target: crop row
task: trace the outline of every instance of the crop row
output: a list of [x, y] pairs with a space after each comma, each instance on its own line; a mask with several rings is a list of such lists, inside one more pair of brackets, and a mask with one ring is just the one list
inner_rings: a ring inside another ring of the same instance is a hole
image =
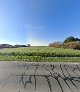
[[55, 52], [57, 53], [53, 52], [49, 52], [51, 53], [47, 52], [41, 52], [43, 53], [39, 52], [25, 52], [27, 53], [21, 52], [14, 52], [6, 53], [8, 52], [4, 53], [0, 53], [0, 55], [5, 56], [35, 56], [48, 57], [80, 57], [80, 53], [59, 53]]
[[30, 61], [35, 62], [33, 61], [37, 62], [40, 61], [38, 62], [43, 61], [51, 61], [49, 62], [54, 61], [54, 62], [57, 61], [80, 61], [80, 50], [66, 49], [59, 48], [47, 47], [30, 47], [28, 48], [14, 48], [0, 49], [0, 60], [6, 60], [17, 61], [15, 60], [22, 61]]

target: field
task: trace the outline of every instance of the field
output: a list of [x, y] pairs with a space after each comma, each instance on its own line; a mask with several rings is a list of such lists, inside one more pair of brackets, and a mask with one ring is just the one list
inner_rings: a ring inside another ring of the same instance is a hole
[[80, 62], [80, 50], [67, 49], [59, 48], [48, 47], [46, 46], [41, 47], [37, 46], [38, 47], [34, 46], [32, 47], [28, 47], [22, 48], [24, 47], [20, 48], [10, 48], [0, 49], [0, 61], [20, 61], [35, 62]]

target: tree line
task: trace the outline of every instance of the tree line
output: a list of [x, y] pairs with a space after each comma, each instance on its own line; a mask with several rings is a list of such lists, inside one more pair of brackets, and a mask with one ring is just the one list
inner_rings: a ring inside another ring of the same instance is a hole
[[78, 38], [76, 38], [72, 36], [71, 36], [67, 38], [62, 42], [54, 42], [49, 44], [49, 47], [62, 48], [66, 48], [75, 49], [79, 49], [80, 51], [80, 39]]

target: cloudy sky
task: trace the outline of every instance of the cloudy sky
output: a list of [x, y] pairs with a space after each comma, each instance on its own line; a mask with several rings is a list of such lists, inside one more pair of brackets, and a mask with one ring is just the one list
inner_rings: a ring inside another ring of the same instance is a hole
[[80, 39], [80, 0], [0, 0], [0, 43], [18, 44], [28, 44], [30, 43], [32, 45], [47, 45], [51, 42], [60, 41], [64, 41], [65, 38], [69, 36], [79, 37]]

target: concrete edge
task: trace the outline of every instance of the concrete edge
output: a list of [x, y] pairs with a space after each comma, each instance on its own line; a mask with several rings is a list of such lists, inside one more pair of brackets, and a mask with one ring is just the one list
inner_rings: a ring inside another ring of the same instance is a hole
[[23, 63], [34, 64], [34, 63], [37, 64], [80, 64], [79, 62], [33, 62], [21, 61], [0, 61], [2, 63]]

